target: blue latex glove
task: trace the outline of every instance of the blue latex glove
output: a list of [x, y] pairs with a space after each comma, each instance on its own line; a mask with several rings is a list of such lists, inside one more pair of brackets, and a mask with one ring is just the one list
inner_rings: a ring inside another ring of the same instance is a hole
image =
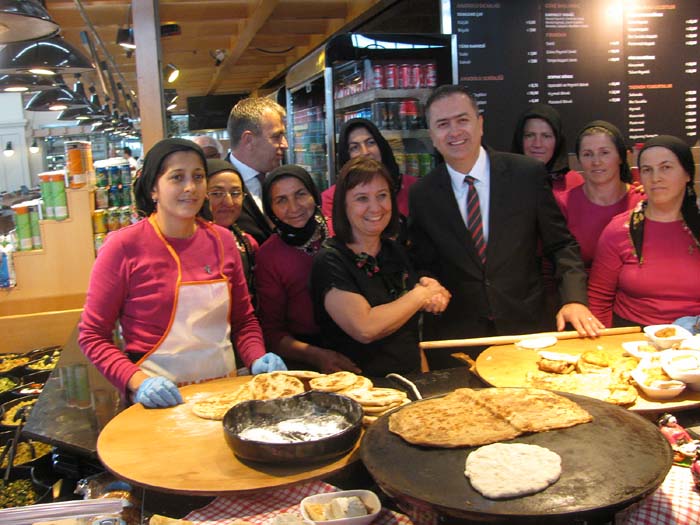
[[134, 398], [136, 403], [141, 403], [148, 408], [155, 408], [168, 407], [183, 403], [183, 400], [178, 388], [173, 382], [166, 378], [161, 376], [147, 378], [139, 387]]
[[262, 373], [277, 371], [286, 371], [287, 368], [283, 360], [277, 354], [268, 352], [264, 355], [253, 362], [250, 368], [252, 374], [255, 375]]
[[691, 334], [695, 335], [700, 334], [700, 316], [687, 316], [677, 319], [672, 323], [682, 327], [688, 330]]

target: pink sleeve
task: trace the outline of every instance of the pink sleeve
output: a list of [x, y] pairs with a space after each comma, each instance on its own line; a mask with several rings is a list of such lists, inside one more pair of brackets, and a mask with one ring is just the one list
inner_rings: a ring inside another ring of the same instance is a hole
[[126, 385], [131, 376], [139, 370], [113, 342], [113, 331], [127, 294], [129, 284], [128, 271], [128, 261], [125, 255], [123, 246], [119, 238], [108, 236], [107, 241], [100, 250], [92, 270], [84, 309], [79, 326], [78, 343], [85, 355], [105, 377], [121, 391], [126, 392]]
[[321, 193], [321, 209], [324, 216], [328, 218], [332, 219], [333, 203], [334, 196], [335, 190], [335, 185], [333, 185]]
[[232, 265], [227, 265], [228, 271], [227, 276], [231, 285], [231, 329], [233, 341], [243, 361], [243, 365], [249, 368], [255, 360], [265, 355], [265, 348], [262, 333], [251, 302], [243, 270], [239, 251], [234, 245], [233, 237], [229, 235], [225, 238], [230, 245], [224, 245], [225, 253], [232, 257]]
[[567, 191], [563, 192], [553, 192], [554, 197], [556, 202], [562, 213], [562, 214], [568, 223], [568, 216], [567, 195]]
[[275, 351], [281, 339], [286, 336], [292, 336], [287, 327], [287, 317], [288, 299], [281, 279], [275, 270], [273, 263], [277, 254], [267, 246], [262, 249], [256, 262], [255, 275], [255, 282], [260, 320], [270, 350]]
[[590, 311], [607, 327], [612, 327], [612, 315], [615, 298], [617, 292], [618, 280], [623, 263], [620, 253], [622, 248], [616, 240], [615, 229], [617, 223], [613, 221], [603, 231], [597, 244], [596, 253], [589, 278], [588, 291]]

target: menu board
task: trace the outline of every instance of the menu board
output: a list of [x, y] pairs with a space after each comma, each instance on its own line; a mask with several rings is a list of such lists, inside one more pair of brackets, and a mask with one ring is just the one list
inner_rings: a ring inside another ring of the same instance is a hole
[[700, 77], [698, 73], [698, 20], [700, 16], [700, 2], [693, 0], [665, 4], [660, 0], [627, 3], [598, 0], [571, 2], [544, 2], [540, 0], [523, 0], [516, 2], [452, 2], [453, 32], [457, 34], [458, 81], [473, 91], [485, 116], [485, 142], [499, 149], [509, 150], [518, 115], [530, 104], [537, 102], [549, 103], [561, 113], [570, 151], [578, 131], [588, 122], [595, 119], [607, 120], [617, 125], [633, 143], [660, 133], [677, 135], [692, 144], [697, 140], [698, 127], [697, 100]]

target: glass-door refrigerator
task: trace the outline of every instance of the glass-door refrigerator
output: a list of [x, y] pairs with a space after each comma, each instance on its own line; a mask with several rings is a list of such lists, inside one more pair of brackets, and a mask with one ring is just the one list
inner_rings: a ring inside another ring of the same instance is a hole
[[417, 176], [424, 176], [435, 164], [434, 151], [427, 132], [423, 110], [424, 104], [432, 89], [437, 85], [454, 82], [451, 54], [453, 35], [371, 34], [346, 33], [332, 38], [324, 46], [290, 69], [286, 79], [288, 120], [291, 156], [291, 161], [306, 167], [322, 190], [334, 182], [340, 167], [336, 165], [336, 143], [342, 123], [352, 118], [363, 117], [374, 122], [391, 145], [402, 173]]

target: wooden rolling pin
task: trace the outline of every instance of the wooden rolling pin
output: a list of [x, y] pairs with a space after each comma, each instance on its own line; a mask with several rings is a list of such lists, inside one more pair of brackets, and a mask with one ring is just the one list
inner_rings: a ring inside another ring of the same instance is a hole
[[[581, 337], [577, 331], [563, 331], [561, 332], [551, 332], [530, 334], [487, 337], [449, 340], [423, 341], [419, 343], [419, 347], [423, 350], [441, 348], [447, 348], [477, 346], [488, 346], [513, 344], [525, 339], [530, 339], [538, 337], [547, 337], [551, 336], [557, 339], [572, 339]], [[637, 333], [641, 331], [641, 327], [637, 326], [631, 327], [608, 328], [600, 330], [600, 336], [611, 335], [618, 335], [632, 333]]]

